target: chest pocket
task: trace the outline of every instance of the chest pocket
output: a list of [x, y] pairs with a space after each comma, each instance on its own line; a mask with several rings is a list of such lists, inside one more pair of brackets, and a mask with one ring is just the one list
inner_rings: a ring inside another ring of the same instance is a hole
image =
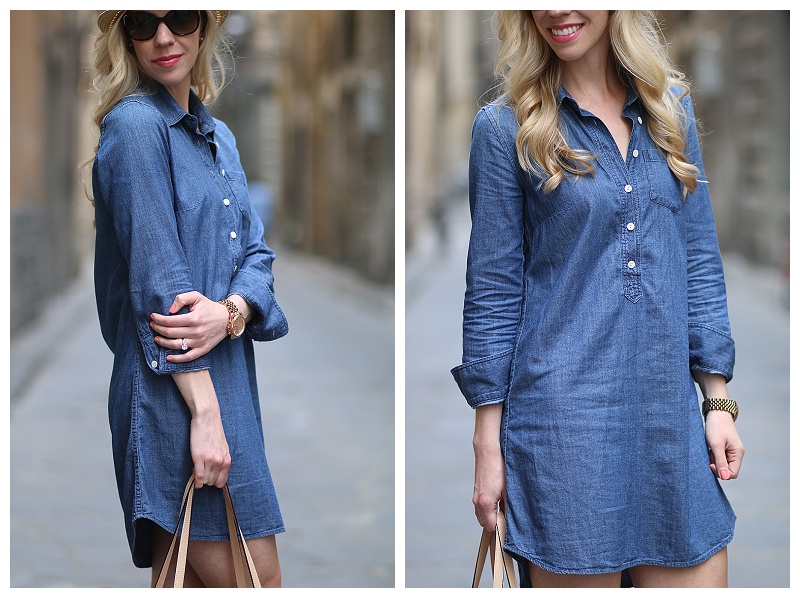
[[244, 218], [250, 220], [250, 201], [244, 171], [226, 170], [225, 177], [237, 204]]
[[191, 211], [196, 210], [207, 204], [209, 183], [201, 174], [194, 176], [190, 174], [177, 177], [173, 175], [173, 188], [175, 207], [176, 213]]
[[667, 208], [674, 212], [681, 211], [684, 203], [681, 182], [670, 169], [664, 156], [656, 149], [644, 149], [642, 153], [649, 182], [649, 194], [651, 201]]

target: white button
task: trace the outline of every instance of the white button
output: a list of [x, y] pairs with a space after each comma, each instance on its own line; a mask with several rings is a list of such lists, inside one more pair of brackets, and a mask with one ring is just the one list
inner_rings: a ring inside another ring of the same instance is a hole
[[238, 266], [235, 265], [233, 270], [234, 272], [234, 274], [237, 270]]
[[628, 184], [624, 188], [625, 192], [630, 193], [632, 190], [632, 186]]
[[223, 199], [223, 203], [225, 206], [229, 206], [230, 202], [231, 201], [227, 198], [225, 198]]
[[[224, 178], [225, 176], [225, 169], [222, 169], [221, 174]], [[641, 123], [641, 118], [640, 121]]]
[[635, 228], [635, 226], [633, 222], [629, 222], [626, 227], [628, 231], [633, 231]]
[[633, 153], [633, 157], [638, 157], [639, 152], [637, 151], [639, 150], [634, 150]]
[[638, 123], [640, 124], [644, 123], [643, 122], [641, 117], [637, 117]]
[[635, 268], [636, 264], [635, 261], [631, 260], [627, 263], [628, 268], [631, 269]]
[[236, 237], [237, 236], [235, 231], [231, 231], [230, 235], [231, 239], [235, 239]]
[[157, 368], [158, 364], [159, 363], [155, 360], [154, 359], [151, 363], [152, 368]]

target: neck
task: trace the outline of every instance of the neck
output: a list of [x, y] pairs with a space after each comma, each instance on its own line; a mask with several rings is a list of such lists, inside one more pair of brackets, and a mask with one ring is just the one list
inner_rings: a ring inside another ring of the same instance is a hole
[[596, 48], [577, 60], [562, 63], [562, 70], [561, 85], [577, 100], [581, 98], [591, 98], [604, 99], [617, 97], [625, 88], [617, 73], [609, 39], [606, 35], [603, 43], [599, 44]]
[[164, 86], [165, 88], [185, 112], [189, 113], [189, 102], [191, 86], [189, 80], [184, 83], [173, 86]]

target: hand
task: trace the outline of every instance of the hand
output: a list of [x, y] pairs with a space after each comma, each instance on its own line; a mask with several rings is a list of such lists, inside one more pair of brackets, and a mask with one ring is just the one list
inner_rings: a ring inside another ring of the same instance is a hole
[[222, 488], [227, 481], [229, 471], [231, 464], [231, 458], [220, 415], [218, 411], [212, 413], [193, 417], [190, 426], [190, 451], [194, 466], [195, 482], [195, 487], [200, 488], [205, 484]]
[[475, 479], [473, 495], [473, 503], [477, 520], [484, 529], [493, 532], [496, 525], [498, 504], [504, 510], [505, 484], [504, 460], [498, 443], [496, 447], [487, 448], [475, 446]]
[[709, 448], [710, 468], [718, 478], [725, 480], [737, 478], [740, 470], [745, 450], [734, 424], [731, 414], [726, 411], [718, 410], [709, 410], [706, 415], [706, 441]]
[[176, 315], [151, 314], [150, 326], [157, 334], [155, 342], [166, 349], [181, 350], [184, 339], [189, 351], [167, 356], [168, 361], [176, 363], [189, 362], [206, 354], [227, 336], [227, 325], [229, 318], [229, 312], [225, 306], [209, 299], [198, 292], [193, 291], [177, 295], [169, 311], [170, 314], [175, 314], [184, 307], [189, 307], [189, 313]]

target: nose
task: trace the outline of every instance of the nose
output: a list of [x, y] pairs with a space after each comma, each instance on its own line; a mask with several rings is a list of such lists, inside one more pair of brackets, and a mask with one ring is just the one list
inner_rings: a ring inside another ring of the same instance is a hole
[[174, 37], [172, 33], [164, 22], [159, 22], [158, 28], [154, 37], [154, 41], [155, 45], [160, 46], [169, 45], [174, 43]]
[[573, 11], [563, 10], [550, 10], [552, 11], [547, 11], [548, 16], [552, 18], [558, 18], [562, 17], [571, 13]]

